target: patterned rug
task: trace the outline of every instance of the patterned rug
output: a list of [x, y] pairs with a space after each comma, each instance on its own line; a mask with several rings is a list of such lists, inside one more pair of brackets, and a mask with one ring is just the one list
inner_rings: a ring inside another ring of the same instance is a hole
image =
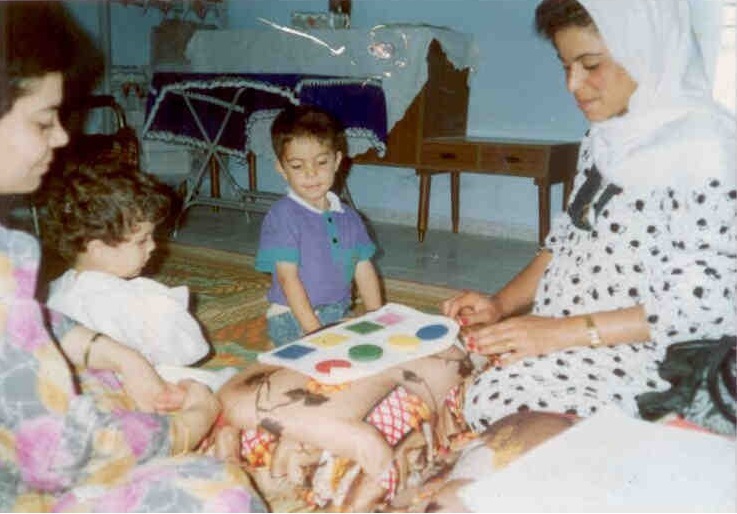
[[[265, 313], [267, 306], [266, 294], [270, 285], [271, 276], [254, 270], [254, 256], [174, 243], [161, 244], [145, 274], [169, 286], [186, 285], [190, 288], [192, 300], [191, 310], [202, 324], [208, 338], [216, 349], [216, 355], [206, 363], [205, 367], [241, 366], [254, 359], [256, 353], [272, 348], [266, 329]], [[404, 304], [426, 312], [437, 313], [440, 302], [458, 292], [449, 288], [387, 278], [383, 280], [386, 301]]]

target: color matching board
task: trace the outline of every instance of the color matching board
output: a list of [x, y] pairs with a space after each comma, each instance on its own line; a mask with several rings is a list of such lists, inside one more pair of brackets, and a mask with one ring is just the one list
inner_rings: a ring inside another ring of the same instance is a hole
[[430, 315], [400, 304], [390, 303], [375, 311], [326, 328], [289, 344], [258, 355], [258, 360], [263, 363], [287, 367], [306, 374], [318, 381], [327, 384], [336, 384], [355, 380], [379, 373], [393, 366], [445, 350], [456, 341], [459, 330], [458, 324], [452, 319], [437, 315]]

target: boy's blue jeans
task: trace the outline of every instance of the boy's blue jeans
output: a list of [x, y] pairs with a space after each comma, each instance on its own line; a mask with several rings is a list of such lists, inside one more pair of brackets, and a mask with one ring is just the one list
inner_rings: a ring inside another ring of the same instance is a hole
[[[303, 336], [302, 330], [297, 320], [291, 311], [272, 316], [267, 318], [269, 336], [274, 346], [279, 347], [299, 339]], [[350, 302], [346, 301], [318, 306], [315, 310], [319, 320], [323, 326], [341, 321], [348, 313], [350, 306]]]

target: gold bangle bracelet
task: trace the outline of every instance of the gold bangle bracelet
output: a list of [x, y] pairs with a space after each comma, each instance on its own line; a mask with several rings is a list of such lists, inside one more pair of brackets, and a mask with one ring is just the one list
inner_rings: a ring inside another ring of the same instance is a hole
[[89, 367], [89, 360], [91, 352], [92, 347], [103, 334], [97, 331], [92, 337], [89, 342], [85, 350], [83, 357], [83, 366], [85, 369]]
[[594, 322], [593, 317], [589, 314], [585, 315], [586, 328], [589, 338], [589, 345], [593, 348], [600, 347], [603, 343], [600, 334]]

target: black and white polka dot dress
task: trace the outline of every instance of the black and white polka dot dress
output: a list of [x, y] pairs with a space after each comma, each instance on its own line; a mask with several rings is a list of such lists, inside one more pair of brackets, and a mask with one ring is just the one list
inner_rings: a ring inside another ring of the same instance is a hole
[[527, 409], [574, 413], [587, 417], [604, 405], [613, 404], [634, 415], [638, 414], [634, 397], [647, 391], [668, 389], [669, 384], [658, 377], [657, 368], [669, 343], [701, 338], [718, 338], [726, 334], [735, 334], [735, 304], [737, 281], [735, 253], [737, 249], [735, 176], [704, 176], [684, 189], [669, 185], [658, 188], [626, 188], [610, 183], [599, 173], [588, 154], [586, 137], [583, 142], [579, 168], [568, 208], [554, 222], [545, 244], [554, 255], [538, 286], [533, 313], [542, 316], [561, 317], [630, 307], [636, 304], [644, 305], [652, 337], [647, 343], [596, 348], [579, 347], [525, 360], [506, 367], [489, 369], [467, 384], [463, 413], [474, 430], [479, 431], [504, 415]]

